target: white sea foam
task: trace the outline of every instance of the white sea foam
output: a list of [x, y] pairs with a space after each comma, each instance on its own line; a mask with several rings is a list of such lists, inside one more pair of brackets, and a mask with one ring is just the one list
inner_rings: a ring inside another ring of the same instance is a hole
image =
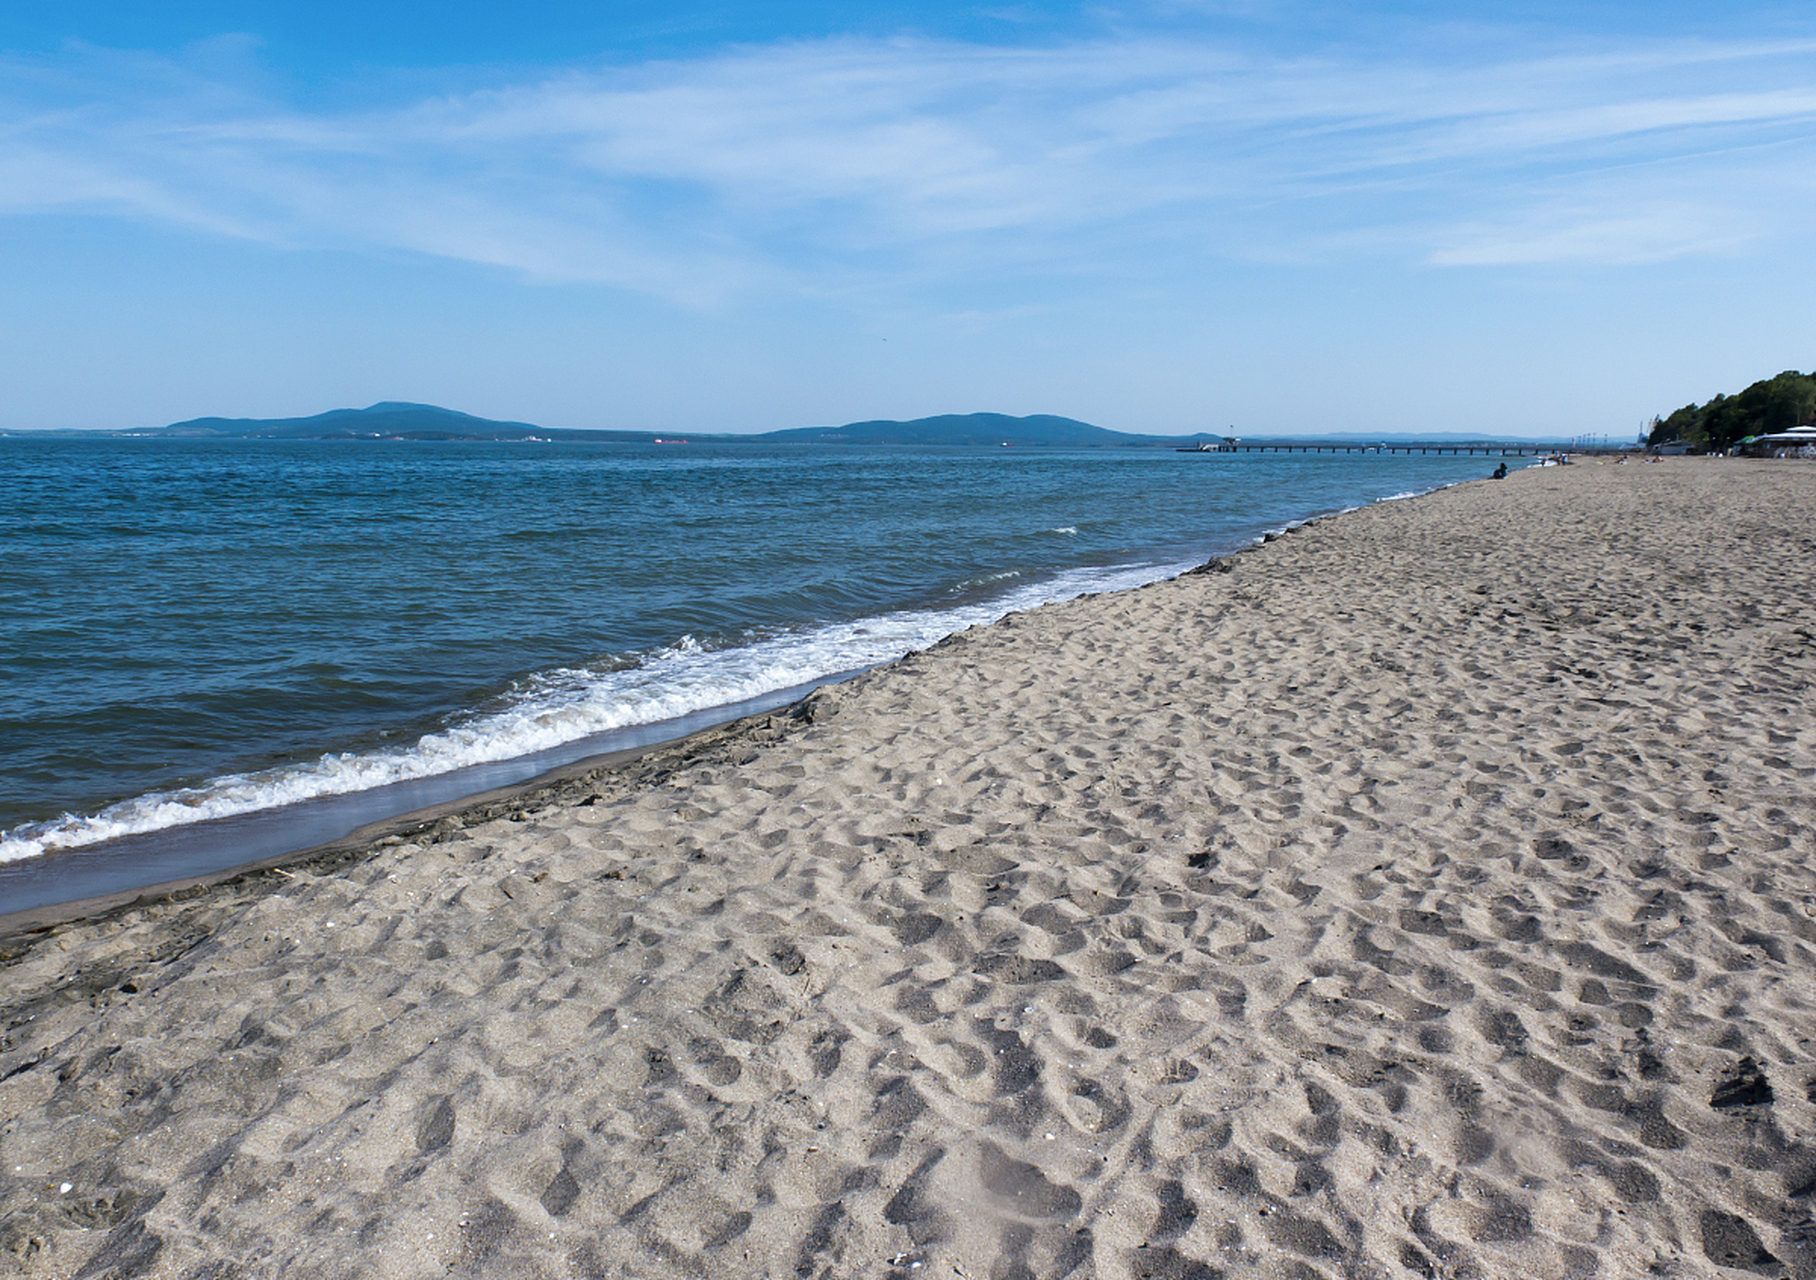
[[0, 833], [0, 863], [89, 846], [125, 836], [273, 808], [325, 796], [342, 795], [543, 751], [614, 729], [655, 723], [900, 658], [967, 627], [994, 621], [1008, 613], [1092, 592], [1126, 589], [1175, 575], [1192, 566], [1190, 562], [1073, 570], [1039, 582], [1023, 584], [990, 601], [940, 610], [906, 610], [808, 630], [782, 632], [729, 648], [708, 649], [689, 636], [622, 669], [562, 668], [531, 676], [498, 705], [426, 735], [412, 745], [376, 751], [327, 754], [314, 761], [218, 778], [198, 787], [151, 793], [88, 815], [69, 815]]
[[951, 589], [951, 594], [956, 595], [980, 588], [991, 587], [1024, 576], [1020, 570], [1008, 570], [981, 575], [958, 584]]

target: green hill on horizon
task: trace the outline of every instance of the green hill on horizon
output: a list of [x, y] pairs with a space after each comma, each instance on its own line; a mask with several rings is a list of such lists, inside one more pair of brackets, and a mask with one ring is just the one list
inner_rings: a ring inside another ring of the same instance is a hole
[[361, 409], [338, 409], [307, 417], [267, 419], [198, 418], [131, 434], [172, 437], [239, 439], [249, 438], [310, 440], [387, 438], [452, 440], [467, 439], [504, 440], [542, 438], [548, 433], [532, 424], [487, 419], [431, 405], [386, 401]]
[[847, 445], [904, 445], [1064, 447], [1129, 447], [1191, 444], [1211, 437], [1202, 433], [1188, 436], [1160, 436], [1123, 433], [1057, 415], [1016, 416], [993, 413], [951, 414], [906, 421], [874, 420], [833, 427], [798, 428], [759, 433], [672, 433], [543, 427], [527, 423], [487, 419], [431, 405], [386, 401], [361, 409], [338, 409], [307, 417], [272, 419], [201, 418], [122, 434], [168, 438], [326, 440], [376, 439], [411, 440], [648, 442], [675, 439], [720, 443], [817, 443]]
[[825, 428], [799, 428], [765, 433], [761, 438], [771, 441], [852, 444], [931, 444], [999, 447], [1005, 445], [1099, 447], [1195, 440], [1203, 437], [1162, 437], [1127, 434], [1057, 415], [1033, 415], [1022, 417], [993, 413], [941, 415], [908, 421], [872, 420]]

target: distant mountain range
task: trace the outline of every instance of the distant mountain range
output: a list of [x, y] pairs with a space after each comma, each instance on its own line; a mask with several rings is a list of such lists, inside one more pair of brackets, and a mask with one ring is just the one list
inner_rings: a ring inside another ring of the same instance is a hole
[[134, 436], [225, 439], [340, 440], [361, 439], [467, 441], [592, 441], [601, 442], [824, 443], [828, 444], [1087, 447], [1189, 445], [1213, 436], [1157, 436], [1122, 433], [1052, 414], [1023, 417], [986, 413], [940, 416], [907, 421], [875, 420], [836, 427], [792, 429], [753, 434], [715, 433], [667, 433], [549, 428], [518, 422], [490, 420], [435, 406], [383, 401], [364, 409], [339, 409], [308, 417], [280, 419], [199, 418], [161, 427], [120, 433]]
[[[1126, 433], [1055, 415], [949, 414], [906, 421], [872, 420], [839, 426], [789, 429], [754, 434], [632, 431], [544, 427], [522, 422], [491, 420], [435, 406], [387, 400], [363, 409], [338, 409], [307, 417], [272, 419], [197, 418], [163, 427], [121, 430], [0, 431], [0, 435], [216, 439], [680, 443], [791, 443], [841, 445], [926, 445], [992, 447], [1189, 447], [1223, 439], [1220, 434], [1160, 435]], [[1245, 442], [1376, 444], [1509, 442], [1567, 445], [1562, 437], [1507, 437], [1468, 433], [1397, 433], [1323, 432], [1245, 437]]]

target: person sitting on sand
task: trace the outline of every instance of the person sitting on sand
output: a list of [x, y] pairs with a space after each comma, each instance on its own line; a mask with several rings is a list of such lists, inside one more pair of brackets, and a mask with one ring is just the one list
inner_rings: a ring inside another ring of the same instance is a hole
[[1500, 463], [1492, 474], [1492, 478], [1499, 480], [1505, 478], [1508, 473], [1508, 468], [1504, 461]]

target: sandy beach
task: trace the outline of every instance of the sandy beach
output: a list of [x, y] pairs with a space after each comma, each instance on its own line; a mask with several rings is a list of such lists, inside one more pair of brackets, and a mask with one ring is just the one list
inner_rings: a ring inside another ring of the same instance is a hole
[[1174, 581], [1013, 615], [767, 716], [417, 825], [374, 844], [79, 920], [0, 933], [0, 1272], [29, 1277], [968, 1277], [1499, 1277], [1816, 1275], [1816, 465], [1677, 459], [1527, 471], [1325, 519]]

